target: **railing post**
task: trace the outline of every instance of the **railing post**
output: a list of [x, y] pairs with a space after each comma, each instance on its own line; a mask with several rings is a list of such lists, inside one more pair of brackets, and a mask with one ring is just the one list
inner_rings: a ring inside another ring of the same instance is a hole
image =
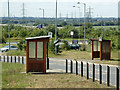
[[87, 79], [89, 79], [89, 64], [87, 62]]
[[24, 57], [22, 55], [22, 64], [24, 64]]
[[5, 62], [5, 56], [2, 58], [4, 59], [3, 62]]
[[93, 83], [95, 80], [95, 65], [93, 63]]
[[66, 73], [68, 73], [68, 60], [66, 58]]
[[47, 58], [47, 69], [49, 69], [49, 58]]
[[71, 59], [71, 73], [73, 73], [73, 61]]
[[14, 60], [16, 64], [16, 56], [14, 56]]
[[48, 52], [48, 41], [47, 43], [47, 69], [49, 69], [49, 63]]
[[0, 57], [0, 61], [3, 61], [1, 59], [1, 55]]
[[78, 75], [78, 62], [76, 60], [76, 75]]
[[116, 68], [116, 89], [119, 90], [119, 70], [120, 69]]
[[83, 78], [83, 62], [81, 60], [81, 75]]
[[20, 56], [18, 56], [18, 63], [20, 63]]
[[110, 68], [111, 67], [107, 66], [107, 86], [110, 86], [109, 82], [110, 84]]
[[12, 55], [11, 57], [11, 64], [12, 62]]
[[9, 61], [9, 56], [7, 56], [7, 64]]
[[99, 74], [100, 78], [99, 76], [100, 80], [100, 84], [102, 84], [102, 67], [103, 66], [99, 65], [99, 70], [100, 76]]

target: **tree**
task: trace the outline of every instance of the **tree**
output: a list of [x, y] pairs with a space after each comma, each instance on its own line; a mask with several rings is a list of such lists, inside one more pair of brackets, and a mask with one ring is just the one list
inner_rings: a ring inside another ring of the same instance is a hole
[[66, 23], [65, 21], [61, 23], [62, 26], [66, 26], [67, 25], [67, 21]]
[[17, 44], [18, 48], [18, 49], [22, 50], [26, 50], [26, 47], [25, 40], [22, 40]]
[[65, 40], [61, 41], [65, 44], [61, 45], [61, 48], [64, 50], [70, 50], [70, 45], [69, 47], [68, 41]]

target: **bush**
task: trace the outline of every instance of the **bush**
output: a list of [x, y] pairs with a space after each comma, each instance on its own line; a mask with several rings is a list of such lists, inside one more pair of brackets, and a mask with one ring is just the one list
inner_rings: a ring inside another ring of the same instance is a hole
[[80, 51], [86, 51], [86, 45], [82, 44], [80, 48]]
[[7, 56], [26, 56], [26, 52], [25, 51], [17, 50], [11, 50], [7, 52]]
[[[55, 50], [54, 39], [51, 39], [49, 45], [49, 50], [54, 54], [55, 54]], [[61, 46], [57, 45], [57, 53], [61, 53], [62, 52], [60, 47]]]
[[68, 41], [65, 40], [61, 42], [65, 43], [62, 45], [61, 46], [62, 49], [66, 50], [70, 50], [70, 45], [69, 47]]
[[[2, 40], [2, 43], [6, 43], [7, 40], [6, 39], [3, 35], [2, 38], [3, 39], [0, 39], [1, 40]], [[1, 44], [1, 41], [0, 42]]]
[[26, 50], [25, 40], [22, 40], [17, 44], [18, 48], [18, 49], [23, 50], [27, 51]]

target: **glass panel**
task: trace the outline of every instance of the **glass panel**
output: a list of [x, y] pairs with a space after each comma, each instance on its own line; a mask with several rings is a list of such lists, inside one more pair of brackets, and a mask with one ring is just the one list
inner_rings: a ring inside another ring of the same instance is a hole
[[98, 42], [98, 51], [100, 51], [100, 42]]
[[29, 42], [29, 58], [35, 58], [35, 42]]
[[97, 51], [97, 41], [93, 41], [93, 47], [94, 47], [93, 51]]
[[43, 42], [37, 42], [37, 60], [43, 60]]

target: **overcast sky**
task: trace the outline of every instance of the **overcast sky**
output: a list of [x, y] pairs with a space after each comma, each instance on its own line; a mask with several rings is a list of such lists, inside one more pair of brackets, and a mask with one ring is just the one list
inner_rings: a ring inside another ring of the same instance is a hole
[[[78, 6], [77, 3], [78, 2], [86, 3], [88, 9], [90, 6], [92, 9], [92, 17], [100, 16], [107, 17], [118, 17], [118, 1], [120, 0], [57, 0], [58, 2], [58, 17], [60, 17], [60, 13], [61, 13], [61, 17], [66, 17], [68, 13], [68, 17], [79, 17], [79, 13], [78, 8], [73, 8], [74, 4], [76, 6]], [[10, 16], [15, 16], [22, 17], [22, 3], [26, 4], [25, 5], [25, 16], [27, 17], [31, 16], [32, 17], [42, 17], [42, 10], [39, 10], [39, 8], [44, 8], [45, 10], [45, 17], [55, 17], [55, 4], [56, 0], [10, 0], [8, 1], [10, 1]], [[2, 0], [0, 0], [0, 12], [1, 12], [0, 16], [7, 16], [7, 2], [8, 0]], [[83, 13], [83, 6], [81, 3], [80, 7], [81, 12], [80, 14], [82, 18], [84, 14]]]

